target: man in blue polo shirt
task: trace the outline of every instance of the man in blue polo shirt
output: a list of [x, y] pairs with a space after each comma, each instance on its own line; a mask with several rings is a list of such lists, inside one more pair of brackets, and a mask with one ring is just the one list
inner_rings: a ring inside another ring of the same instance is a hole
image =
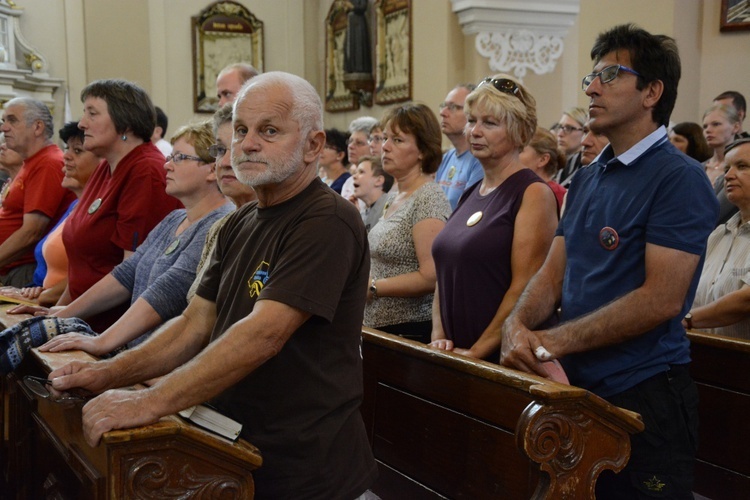
[[[597, 498], [691, 498], [693, 465], [697, 435], [697, 391], [688, 371], [690, 349], [681, 321], [690, 308], [698, 282], [707, 240], [719, 208], [707, 177], [698, 163], [677, 151], [667, 139], [666, 126], [675, 103], [681, 67], [674, 39], [649, 33], [632, 25], [621, 25], [599, 35], [591, 52], [595, 70], [583, 79], [583, 89], [589, 97], [590, 130], [606, 135], [610, 142], [595, 162], [577, 174], [568, 193], [567, 206], [546, 262], [528, 286], [503, 328], [502, 364], [545, 375], [539, 360], [559, 358], [572, 384], [591, 390], [614, 404], [641, 413], [646, 429], [633, 437], [630, 463], [620, 474], [602, 473], [597, 484]], [[534, 330], [560, 305], [562, 311], [561, 324], [549, 330]]]
[[484, 172], [480, 163], [471, 153], [468, 140], [464, 132], [467, 120], [464, 111], [464, 102], [467, 96], [475, 87], [470, 84], [463, 84], [457, 86], [448, 93], [444, 102], [440, 104], [440, 123], [442, 131], [451, 142], [454, 147], [445, 153], [436, 173], [435, 180], [442, 188], [451, 205], [451, 209], [455, 210], [459, 200], [464, 191], [484, 177]]

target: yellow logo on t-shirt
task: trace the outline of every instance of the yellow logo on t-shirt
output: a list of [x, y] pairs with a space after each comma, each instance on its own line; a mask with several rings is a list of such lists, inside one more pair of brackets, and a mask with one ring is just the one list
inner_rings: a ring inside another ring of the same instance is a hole
[[252, 278], [248, 280], [248, 284], [250, 297], [255, 298], [259, 296], [269, 277], [269, 262], [263, 261], [254, 272]]

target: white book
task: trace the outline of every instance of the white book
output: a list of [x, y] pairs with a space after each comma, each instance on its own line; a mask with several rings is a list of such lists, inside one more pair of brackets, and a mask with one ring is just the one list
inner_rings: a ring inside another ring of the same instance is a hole
[[223, 415], [211, 407], [204, 405], [197, 405], [181, 411], [178, 414], [182, 417], [207, 430], [234, 441], [239, 437], [243, 425], [230, 418]]

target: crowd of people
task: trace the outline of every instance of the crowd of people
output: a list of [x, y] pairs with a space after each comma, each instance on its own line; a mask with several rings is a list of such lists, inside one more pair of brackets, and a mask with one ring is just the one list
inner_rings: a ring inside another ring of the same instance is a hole
[[[750, 339], [750, 155], [750, 140], [742, 130], [746, 103], [737, 91], [718, 95], [699, 123], [669, 124], [682, 68], [674, 40], [623, 24], [599, 35], [592, 50], [593, 72], [581, 80], [590, 108], [569, 107], [549, 129], [538, 126], [536, 98], [517, 79], [501, 73], [450, 89], [437, 114], [420, 102], [395, 105], [380, 118], [360, 116], [344, 131], [324, 127], [320, 97], [307, 81], [283, 72], [260, 74], [245, 63], [226, 67], [217, 79], [219, 109], [212, 120], [179, 127], [166, 146], [167, 117], [138, 85], [122, 80], [94, 81], [82, 91], [83, 116], [59, 130], [65, 154], [53, 143], [52, 116], [44, 104], [29, 98], [15, 98], [4, 105], [0, 169], [9, 176], [0, 195], [0, 294], [38, 302], [8, 311], [35, 315], [0, 334], [0, 369], [15, 369], [31, 345], [51, 352], [79, 349], [104, 358], [94, 363], [73, 362], [49, 374], [55, 391], [82, 388], [99, 395], [83, 408], [85, 435], [93, 447], [107, 430], [149, 423], [206, 400], [243, 425], [243, 435], [262, 449], [264, 464], [254, 478], [263, 497], [370, 498], [376, 469], [358, 409], [362, 396], [360, 333], [363, 324], [446, 351], [569, 382], [642, 414], [647, 430], [633, 438], [631, 461], [623, 474], [602, 474], [596, 489], [601, 498], [632, 498], [657, 480], [676, 498], [689, 498], [697, 428], [695, 387], [689, 375], [689, 328]], [[120, 389], [153, 378], [156, 382], [139, 392]], [[442, 152], [443, 134], [453, 147]]]

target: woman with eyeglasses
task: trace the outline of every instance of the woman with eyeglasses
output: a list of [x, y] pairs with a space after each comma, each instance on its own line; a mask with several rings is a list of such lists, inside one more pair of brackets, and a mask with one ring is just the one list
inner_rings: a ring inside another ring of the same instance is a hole
[[398, 182], [398, 189], [387, 195], [382, 216], [368, 234], [371, 257], [370, 281], [364, 318], [364, 325], [425, 343], [430, 341], [432, 296], [435, 285], [435, 268], [430, 250], [435, 237], [441, 230], [452, 210], [442, 190], [432, 179], [431, 174], [436, 171], [442, 158], [440, 125], [435, 114], [425, 104], [405, 104], [390, 109], [382, 120], [386, 138], [382, 148], [382, 168]]
[[[118, 264], [133, 253], [157, 224], [174, 209], [182, 207], [179, 201], [165, 193], [164, 155], [150, 141], [155, 125], [155, 109], [147, 93], [135, 84], [122, 80], [100, 80], [90, 83], [81, 93], [84, 110], [78, 126], [84, 131], [84, 149], [103, 159], [89, 180], [76, 209], [68, 218], [63, 231], [63, 241], [66, 247], [75, 250], [68, 253], [68, 285], [57, 306], [68, 305], [110, 272]], [[115, 308], [88, 319], [97, 332], [107, 329], [126, 309]]]
[[553, 126], [551, 130], [556, 136], [557, 140], [557, 145], [566, 157], [566, 163], [564, 168], [560, 170], [555, 180], [565, 186], [569, 183], [572, 176], [582, 165], [580, 154], [584, 132], [584, 126], [587, 120], [587, 113], [585, 109], [580, 107], [573, 107], [564, 111], [558, 123]]
[[482, 165], [484, 178], [465, 192], [443, 230], [436, 238], [432, 248], [437, 272], [437, 284], [433, 309], [432, 347], [498, 363], [501, 340], [501, 327], [529, 280], [542, 265], [552, 241], [557, 223], [557, 204], [552, 190], [540, 177], [522, 163], [520, 155], [533, 136], [537, 123], [535, 100], [524, 87], [508, 75], [500, 74], [483, 80], [466, 98], [467, 120], [466, 131], [472, 153]]
[[127, 344], [130, 348], [144, 341], [154, 328], [182, 312], [187, 305], [187, 292], [195, 277], [197, 267], [208, 231], [214, 222], [233, 210], [233, 205], [229, 203], [218, 188], [213, 160], [208, 151], [214, 140], [211, 121], [183, 127], [176, 132], [172, 139], [173, 150], [163, 167], [167, 173], [166, 192], [180, 200], [185, 208], [173, 211], [151, 231], [147, 239], [132, 255], [65, 308], [54, 313], [56, 318], [87, 318], [118, 305], [125, 304], [130, 307], [112, 326], [97, 336], [95, 329], [56, 336], [40, 348], [45, 351], [83, 350], [99, 357]]

